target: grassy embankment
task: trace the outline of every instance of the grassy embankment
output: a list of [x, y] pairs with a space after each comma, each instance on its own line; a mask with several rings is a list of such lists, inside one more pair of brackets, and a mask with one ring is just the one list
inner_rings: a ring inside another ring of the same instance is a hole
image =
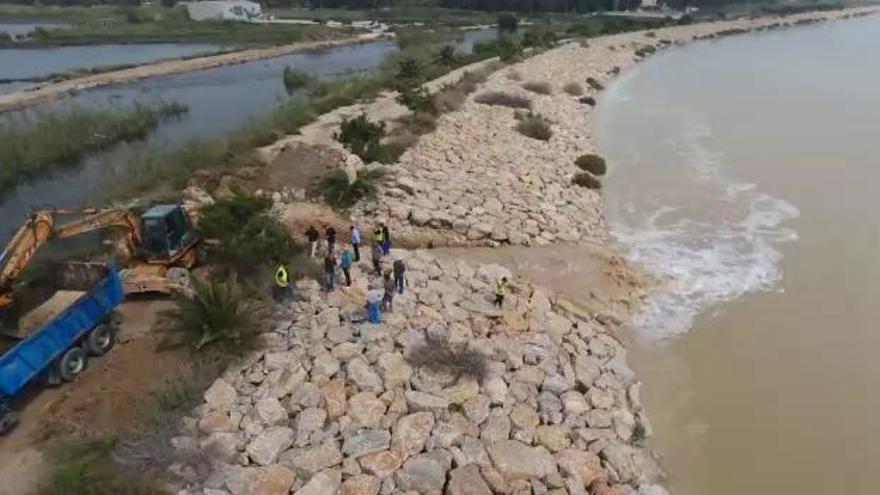
[[[120, 168], [122, 176], [111, 176], [107, 181], [116, 184], [113, 196], [105, 199], [138, 197], [172, 199], [183, 189], [195, 170], [204, 169], [221, 174], [242, 166], [258, 165], [250, 155], [254, 149], [274, 142], [286, 135], [298, 133], [299, 128], [315, 120], [318, 116], [344, 106], [371, 99], [383, 89], [398, 88], [402, 67], [416, 68], [416, 77], [423, 82], [440, 76], [456, 68], [495, 55], [491, 48], [471, 55], [453, 55], [443, 48], [453, 42], [453, 31], [445, 31], [443, 35], [428, 34], [417, 29], [401, 32], [398, 41], [402, 49], [389, 55], [376, 72], [368, 76], [321, 80], [310, 79], [302, 82], [306, 89], [281, 104], [270, 114], [250, 122], [238, 131], [224, 137], [212, 139], [194, 139], [173, 150], [151, 150], [133, 158], [133, 163]], [[388, 160], [393, 159], [405, 150], [399, 147]], [[288, 80], [294, 77], [288, 72]]]
[[186, 107], [173, 102], [152, 105], [136, 103], [128, 107], [91, 109], [77, 108], [56, 112], [46, 112], [17, 117], [11, 117], [0, 123], [0, 192], [8, 190], [20, 183], [48, 174], [54, 169], [74, 163], [84, 154], [109, 147], [119, 142], [143, 138], [147, 133], [164, 119], [171, 118], [187, 111]]
[[316, 41], [338, 39], [352, 36], [354, 31], [347, 29], [335, 29], [320, 25], [260, 24], [221, 22], [194, 22], [189, 20], [185, 10], [182, 6], [168, 8], [157, 5], [137, 7], [100, 6], [84, 7], [31, 6], [1, 5], [0, 16], [33, 19], [57, 19], [73, 25], [66, 28], [46, 30], [38, 28], [31, 37], [23, 41], [14, 42], [10, 39], [0, 40], [0, 46], [42, 46], [117, 43], [190, 42], [236, 45], [252, 44], [275, 45], [306, 41]]

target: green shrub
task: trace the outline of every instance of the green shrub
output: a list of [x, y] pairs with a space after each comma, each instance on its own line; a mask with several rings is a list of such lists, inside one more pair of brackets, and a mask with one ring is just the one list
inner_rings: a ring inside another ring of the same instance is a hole
[[437, 57], [438, 61], [442, 64], [448, 66], [454, 65], [456, 62], [456, 48], [451, 45], [444, 45], [440, 50]]
[[572, 181], [573, 184], [590, 189], [597, 189], [601, 188], [601, 181], [597, 178], [587, 172], [579, 172], [573, 176]]
[[177, 307], [160, 313], [159, 328], [163, 336], [162, 344], [168, 347], [189, 346], [196, 350], [200, 350], [211, 344], [229, 351], [240, 353], [254, 348], [257, 340], [259, 328], [253, 320], [252, 303], [245, 296], [234, 278], [224, 281], [203, 281], [197, 278], [192, 278], [193, 297], [179, 297]]
[[428, 113], [432, 114], [437, 112], [436, 104], [433, 96], [423, 85], [416, 87], [408, 87], [402, 90], [397, 98], [397, 102], [405, 106], [414, 112]]
[[525, 136], [540, 140], [547, 141], [552, 137], [552, 130], [549, 121], [540, 114], [531, 112], [520, 112], [515, 113], [517, 121], [516, 130]]
[[552, 87], [549, 82], [543, 81], [538, 82], [536, 81], [531, 81], [523, 84], [522, 87], [527, 90], [539, 94], [548, 95], [552, 93]]
[[478, 58], [482, 59], [496, 56], [505, 62], [509, 62], [514, 61], [520, 58], [522, 54], [522, 47], [518, 41], [514, 36], [504, 35], [494, 40], [487, 41], [474, 45], [473, 52]]
[[583, 94], [584, 89], [580, 84], [575, 82], [572, 82], [567, 84], [563, 87], [563, 91], [573, 96], [579, 96]]
[[581, 97], [578, 101], [583, 104], [586, 104], [592, 107], [596, 105], [596, 101], [594, 97], [590, 96], [583, 96], [585, 97]]
[[335, 170], [323, 178], [318, 185], [318, 189], [328, 204], [335, 209], [342, 210], [349, 208], [361, 200], [375, 197], [377, 190], [375, 183], [383, 175], [383, 171], [371, 171], [363, 170], [359, 171], [356, 180], [350, 182], [347, 174], [342, 170]]
[[254, 267], [269, 267], [279, 260], [286, 260], [296, 251], [297, 247], [283, 226], [267, 212], [272, 203], [267, 199], [237, 193], [233, 198], [221, 199], [201, 209], [198, 230], [203, 238], [217, 240], [210, 253], [220, 262], [244, 276], [254, 275]]
[[498, 58], [505, 62], [511, 62], [519, 59], [522, 55], [522, 46], [513, 37], [507, 36], [502, 36], [497, 40], [496, 49]]
[[604, 90], [604, 86], [598, 81], [594, 78], [593, 77], [589, 77], [586, 79], [586, 83], [592, 88], [597, 91], [601, 91]]
[[291, 91], [301, 89], [313, 83], [314, 79], [311, 75], [301, 70], [286, 66], [283, 72], [283, 79], [285, 87], [288, 91]]
[[40, 495], [171, 495], [161, 485], [157, 478], [146, 473], [130, 472], [114, 462], [113, 455], [114, 441], [102, 439], [76, 441], [66, 439], [52, 443], [46, 453], [45, 462], [41, 470], [45, 474], [45, 478], [39, 482], [35, 494]]
[[347, 149], [361, 158], [366, 162], [377, 161], [376, 157], [381, 155], [381, 140], [386, 134], [386, 127], [385, 122], [374, 123], [368, 120], [365, 114], [363, 114], [351, 119], [344, 119], [340, 126], [340, 132], [335, 135], [336, 140], [340, 142]]
[[519, 22], [518, 18], [514, 15], [509, 13], [503, 13], [498, 15], [497, 21], [499, 33], [511, 33], [516, 32], [518, 28]]
[[531, 109], [531, 101], [526, 97], [495, 91], [478, 94], [474, 99], [475, 102], [483, 104], [498, 106], [504, 106], [517, 109]]
[[527, 47], [541, 47], [548, 48], [554, 46], [558, 39], [556, 33], [547, 26], [542, 25], [540, 26], [536, 25], [529, 28], [529, 30], [524, 34], [522, 44]]
[[591, 173], [597, 176], [601, 176], [605, 174], [607, 169], [605, 159], [595, 154], [585, 154], [578, 157], [575, 162], [576, 166], [583, 170]]
[[424, 66], [416, 57], [406, 57], [398, 62], [397, 67], [397, 72], [395, 81], [398, 88], [406, 88], [422, 84], [426, 79]]

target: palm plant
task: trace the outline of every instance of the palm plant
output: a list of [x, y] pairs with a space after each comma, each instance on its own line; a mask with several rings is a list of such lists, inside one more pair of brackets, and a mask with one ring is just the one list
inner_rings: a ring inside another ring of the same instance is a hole
[[225, 281], [205, 281], [192, 278], [192, 296], [179, 298], [177, 307], [160, 313], [159, 329], [163, 334], [163, 344], [170, 347], [190, 346], [197, 351], [213, 344], [237, 351], [249, 350], [255, 342], [258, 328], [252, 318], [252, 305], [242, 292], [234, 277]]

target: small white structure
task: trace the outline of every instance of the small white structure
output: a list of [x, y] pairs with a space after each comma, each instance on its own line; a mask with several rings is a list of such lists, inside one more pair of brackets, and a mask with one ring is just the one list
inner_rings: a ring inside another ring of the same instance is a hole
[[213, 20], [236, 21], [249, 22], [257, 20], [261, 17], [262, 13], [260, 4], [258, 3], [246, 0], [207, 0], [205, 1], [184, 2], [191, 20], [196, 21]]
[[658, 0], [642, 0], [640, 6], [642, 8], [647, 9], [658, 8]]

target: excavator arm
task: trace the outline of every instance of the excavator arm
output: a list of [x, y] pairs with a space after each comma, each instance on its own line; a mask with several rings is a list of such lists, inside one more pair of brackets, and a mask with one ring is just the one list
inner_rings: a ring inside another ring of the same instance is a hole
[[[13, 285], [35, 255], [38, 249], [54, 238], [69, 238], [107, 228], [121, 228], [129, 254], [133, 254], [141, 242], [141, 234], [138, 217], [129, 211], [117, 209], [96, 210], [91, 208], [83, 210], [40, 210], [33, 213], [13, 237], [0, 255], [0, 311], [12, 304]], [[60, 226], [55, 225], [59, 214], [85, 213], [84, 217]]]
[[12, 304], [12, 286], [35, 254], [37, 250], [51, 239], [55, 230], [55, 214], [49, 211], [39, 211], [30, 216], [25, 224], [18, 229], [0, 255], [0, 311]]

